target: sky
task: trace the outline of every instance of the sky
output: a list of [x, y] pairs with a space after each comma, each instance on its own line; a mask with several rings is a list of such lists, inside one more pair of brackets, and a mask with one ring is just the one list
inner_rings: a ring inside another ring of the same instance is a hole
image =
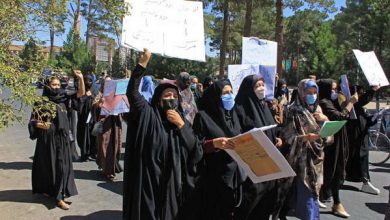
[[[62, 46], [64, 41], [66, 41], [68, 31], [72, 26], [68, 21], [65, 25], [65, 29], [66, 29], [65, 33], [58, 36], [55, 36], [55, 40], [54, 45], [57, 46]], [[47, 28], [47, 31], [40, 31], [36, 33], [37, 40], [44, 41], [46, 46], [50, 45], [49, 36], [49, 31]], [[345, 8], [345, 0], [335, 0], [335, 5], [337, 9], [338, 10], [334, 13], [329, 15], [330, 19], [334, 18], [335, 15], [340, 12], [340, 9], [343, 5]], [[86, 22], [84, 18], [82, 21], [82, 26], [81, 30], [82, 36], [85, 40], [86, 24]], [[288, 17], [294, 14], [294, 12], [290, 9], [285, 9], [284, 12], [284, 17]], [[208, 55], [212, 54], [207, 44], [206, 48]], [[21, 45], [19, 44], [24, 44], [24, 42], [13, 42], [16, 44]]]

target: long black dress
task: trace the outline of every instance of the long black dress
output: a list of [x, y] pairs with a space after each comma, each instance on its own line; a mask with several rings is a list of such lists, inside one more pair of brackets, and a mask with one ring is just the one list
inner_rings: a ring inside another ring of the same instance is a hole
[[[160, 99], [163, 91], [168, 88], [174, 89], [178, 92], [177, 87], [171, 84], [161, 84], [157, 87], [153, 96], [151, 105], [145, 100], [138, 90], [141, 79], [145, 70], [142, 66], [137, 65], [129, 82], [127, 90], [127, 95], [131, 108], [128, 123], [127, 143], [125, 155], [124, 176], [123, 209], [123, 218], [134, 220], [171, 220], [176, 219], [182, 206], [190, 195], [195, 185], [196, 164], [201, 160], [203, 153], [202, 149], [198, 142], [188, 121], [185, 121], [184, 127], [180, 129], [167, 121], [165, 113], [160, 106]], [[182, 116], [181, 106], [178, 110]]]
[[[236, 107], [237, 113], [243, 132], [246, 132], [252, 129], [276, 124], [276, 123], [265, 100], [259, 100], [253, 90], [254, 86], [260, 79], [260, 77], [255, 75], [251, 75], [244, 78], [236, 97]], [[235, 213], [235, 219], [268, 219], [274, 208], [277, 195], [274, 190], [275, 181], [270, 181], [262, 183], [254, 184], [248, 178], [243, 187], [243, 198], [240, 206]], [[271, 129], [264, 132], [272, 142], [276, 144], [276, 134], [275, 129]]]
[[33, 193], [44, 193], [61, 201], [65, 196], [66, 197], [77, 195], [77, 191], [74, 179], [74, 175], [72, 161], [72, 155], [69, 136], [69, 125], [65, 103], [69, 100], [62, 89], [58, 95], [54, 94], [49, 89], [45, 88], [42, 96], [47, 96], [49, 100], [57, 104], [57, 115], [51, 122], [50, 128], [46, 130], [35, 128], [32, 137], [37, 138], [36, 147], [34, 155], [32, 170], [32, 189]]
[[[201, 175], [201, 179], [199, 185], [200, 190], [196, 192], [201, 197], [199, 202], [201, 210], [196, 213], [194, 219], [228, 220], [233, 218], [234, 207], [239, 204], [242, 196], [241, 191], [241, 184], [245, 181], [246, 177], [245, 173], [229, 155], [223, 150], [217, 151], [211, 150], [206, 152], [204, 158], [205, 166]], [[242, 133], [237, 114], [235, 110], [227, 111], [224, 109], [221, 100], [222, 90], [225, 85], [231, 85], [228, 80], [221, 80], [210, 86], [204, 93], [201, 102], [205, 108], [196, 115], [193, 126], [196, 134], [200, 140], [209, 141], [216, 138], [225, 137], [233, 137]]]
[[348, 136], [349, 144], [349, 154], [348, 161], [346, 167], [346, 180], [356, 182], [368, 181], [370, 180], [368, 164], [369, 164], [368, 159], [369, 154], [368, 150], [364, 148], [364, 139], [368, 132], [368, 129], [376, 123], [376, 121], [372, 122], [372, 116], [365, 111], [363, 107], [373, 99], [375, 91], [369, 90], [359, 98], [358, 102], [354, 104], [355, 114], [356, 112], [357, 119], [349, 119], [347, 123]]
[[[339, 132], [334, 135], [334, 143], [331, 145], [324, 148], [325, 157], [324, 160], [324, 182], [321, 190], [323, 194], [330, 189], [332, 189], [333, 194], [339, 190], [345, 179], [346, 171], [345, 171], [348, 158], [348, 145], [347, 128], [345, 125]], [[334, 121], [349, 120], [349, 112], [346, 108], [342, 109], [337, 100], [333, 101], [331, 100], [332, 86], [333, 80], [329, 79], [322, 79], [318, 81], [320, 105], [324, 114], [327, 116], [330, 121]]]
[[[94, 125], [92, 114], [92, 104], [96, 96], [95, 91], [91, 90], [92, 94], [91, 96], [83, 95], [85, 96], [80, 97], [79, 102], [78, 112], [77, 131], [77, 142], [80, 149], [81, 160], [86, 161], [89, 157], [96, 158], [97, 149], [96, 146], [96, 138], [92, 135], [93, 123]], [[91, 89], [93, 88], [88, 88]]]

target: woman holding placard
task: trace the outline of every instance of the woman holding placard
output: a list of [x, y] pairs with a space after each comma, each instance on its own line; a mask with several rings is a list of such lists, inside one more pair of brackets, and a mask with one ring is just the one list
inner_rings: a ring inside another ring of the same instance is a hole
[[195, 217], [192, 219], [203, 219], [222, 220], [233, 219], [234, 208], [239, 205], [242, 197], [241, 190], [241, 184], [245, 181], [246, 177], [245, 171], [232, 159], [224, 149], [231, 149], [235, 147], [230, 138], [241, 134], [241, 127], [234, 106], [234, 100], [232, 86], [229, 80], [220, 80], [211, 85], [208, 89], [204, 91], [201, 101], [204, 110], [199, 111], [195, 118], [193, 127], [198, 139], [203, 140], [204, 158], [204, 162], [205, 166], [201, 175], [198, 196], [200, 206], [199, 211], [194, 212]]
[[[348, 155], [348, 140], [346, 127], [344, 126], [339, 132], [334, 135], [334, 143], [325, 149], [324, 170], [324, 183], [321, 189], [321, 194], [322, 200], [326, 197], [328, 192], [331, 191], [334, 205], [332, 207], [332, 212], [336, 215], [343, 217], [348, 217], [350, 216], [346, 211], [341, 203], [339, 195], [339, 190], [345, 179], [345, 171]], [[347, 120], [354, 104], [359, 100], [357, 94], [353, 95], [350, 101], [343, 101], [342, 95], [338, 93], [337, 84], [333, 79], [322, 79], [318, 81], [320, 102], [319, 103], [325, 114], [330, 120], [335, 121]]]

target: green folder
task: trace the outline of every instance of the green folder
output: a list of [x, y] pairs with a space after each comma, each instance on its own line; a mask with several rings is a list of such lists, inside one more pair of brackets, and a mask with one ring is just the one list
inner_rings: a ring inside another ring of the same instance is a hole
[[323, 138], [334, 135], [335, 134], [345, 125], [347, 121], [345, 120], [341, 121], [326, 121], [323, 125], [320, 131], [319, 135]]

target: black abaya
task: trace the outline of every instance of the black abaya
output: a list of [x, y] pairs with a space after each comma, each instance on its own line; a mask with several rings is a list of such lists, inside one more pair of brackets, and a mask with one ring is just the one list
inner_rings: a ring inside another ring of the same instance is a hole
[[[324, 194], [327, 190], [332, 189], [334, 195], [339, 190], [345, 179], [345, 173], [346, 165], [348, 158], [348, 145], [347, 128], [345, 125], [339, 132], [334, 135], [334, 140], [333, 144], [324, 148], [325, 157], [324, 162], [324, 182], [321, 190]], [[346, 108], [342, 109], [337, 100], [333, 101], [330, 99], [332, 90], [332, 85], [333, 81], [329, 79], [322, 79], [318, 81], [319, 90], [320, 106], [324, 114], [328, 117], [330, 121], [336, 121], [347, 120], [349, 117], [349, 112]], [[334, 198], [336, 205], [338, 198]]]
[[[123, 218], [134, 220], [171, 220], [176, 219], [184, 204], [189, 197], [195, 186], [196, 164], [201, 160], [203, 152], [198, 142], [188, 121], [185, 121], [184, 127], [180, 129], [168, 122], [165, 115], [159, 105], [161, 96], [163, 91], [168, 88], [172, 88], [178, 91], [176, 86], [169, 84], [160, 84], [156, 89], [150, 106], [148, 103], [138, 91], [140, 82], [145, 69], [139, 65], [134, 70], [127, 89], [127, 95], [131, 108], [128, 121], [127, 146], [126, 146], [124, 171]], [[181, 108], [179, 107], [180, 114], [182, 114]]]
[[[225, 220], [232, 219], [233, 215], [234, 207], [240, 203], [241, 197], [241, 186], [246, 178], [246, 174], [228, 154], [224, 150], [206, 153], [204, 157], [205, 166], [201, 176], [201, 180], [199, 186], [198, 196], [200, 207], [194, 219]], [[209, 87], [204, 93], [201, 101], [205, 109], [199, 112], [195, 118], [193, 128], [199, 139], [209, 141], [216, 138], [225, 137], [233, 137], [241, 133], [241, 129], [237, 115], [235, 110], [227, 111], [223, 108], [221, 98], [222, 90], [225, 85], [231, 85], [228, 80], [218, 81]]]
[[89, 96], [85, 95], [80, 97], [79, 104], [78, 119], [77, 124], [77, 142], [80, 149], [81, 159], [86, 161], [90, 157], [95, 158], [97, 153], [96, 146], [96, 138], [92, 135], [93, 123], [91, 109], [92, 111], [92, 103], [94, 99], [93, 95]]
[[374, 90], [369, 90], [362, 95], [357, 103], [355, 103], [354, 107], [357, 119], [349, 119], [347, 123], [347, 127], [349, 144], [349, 154], [348, 161], [346, 167], [346, 180], [356, 182], [369, 181], [370, 179], [368, 165], [368, 150], [364, 148], [365, 145], [364, 140], [368, 132], [368, 129], [375, 124], [376, 121], [372, 122], [372, 117], [365, 111], [363, 107], [367, 104], [373, 99], [374, 95]]
[[[254, 86], [260, 79], [260, 77], [255, 75], [251, 75], [244, 78], [236, 97], [236, 105], [237, 113], [243, 132], [246, 132], [252, 129], [276, 124], [276, 123], [265, 100], [259, 100], [253, 90]], [[275, 203], [276, 193], [273, 189], [274, 187], [275, 181], [270, 181], [262, 183], [254, 184], [248, 178], [243, 187], [243, 197], [241, 206], [236, 209], [235, 214], [235, 219], [268, 219], [274, 208]], [[276, 144], [276, 138], [275, 129], [271, 129], [264, 132], [272, 142]]]
[[34, 155], [32, 170], [32, 189], [33, 193], [44, 193], [61, 201], [65, 197], [76, 195], [78, 193], [75, 185], [69, 134], [69, 124], [65, 105], [64, 105], [66, 98], [60, 100], [52, 98], [49, 94], [51, 92], [44, 91], [44, 95], [49, 97], [49, 99], [57, 104], [57, 115], [51, 122], [50, 128], [46, 130], [36, 128], [34, 131], [34, 135], [37, 139], [36, 148]]

